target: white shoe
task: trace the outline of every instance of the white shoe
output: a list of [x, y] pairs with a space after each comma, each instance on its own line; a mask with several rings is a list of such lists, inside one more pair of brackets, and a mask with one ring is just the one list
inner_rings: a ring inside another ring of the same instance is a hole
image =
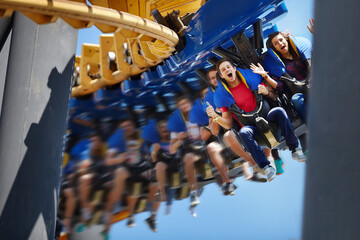
[[272, 167], [269, 165], [268, 165], [263, 168], [263, 169], [267, 177], [268, 182], [272, 181], [276, 176], [276, 170]]
[[304, 154], [302, 150], [303, 149], [297, 148], [296, 148], [294, 152], [292, 154], [292, 158], [295, 160], [299, 162], [304, 162], [308, 159], [307, 158]]
[[270, 162], [270, 164], [273, 168], [277, 168], [275, 166], [274, 158], [271, 156], [266, 159]]
[[200, 201], [197, 195], [196, 196], [196, 192], [192, 193], [190, 195], [191, 204], [191, 207], [193, 207], [199, 204], [200, 202]]
[[267, 177], [265, 176], [259, 172], [255, 172], [254, 171], [253, 176], [250, 180], [256, 182], [267, 182]]

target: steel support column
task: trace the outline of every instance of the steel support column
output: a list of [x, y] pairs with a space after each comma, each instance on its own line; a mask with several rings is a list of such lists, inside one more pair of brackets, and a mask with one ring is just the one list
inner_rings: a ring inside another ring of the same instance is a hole
[[359, 46], [360, 32], [358, 26], [360, 19], [359, 11], [360, 7], [360, 2], [355, 0], [340, 1], [334, 0], [317, 0], [315, 6], [315, 26], [312, 85], [309, 108], [309, 127], [310, 131], [309, 152], [309, 159], [307, 164], [303, 232], [303, 240], [360, 239], [360, 194], [359, 190], [360, 182], [360, 157], [359, 153], [360, 133], [360, 91], [359, 62], [360, 50]]
[[0, 239], [20, 239], [53, 239], [58, 201], [58, 193], [62, 159], [63, 139], [66, 128], [66, 122], [77, 37], [77, 31], [61, 20], [54, 23], [43, 25], [38, 25], [20, 13], [14, 13], [12, 34], [3, 100], [3, 106], [0, 123]]

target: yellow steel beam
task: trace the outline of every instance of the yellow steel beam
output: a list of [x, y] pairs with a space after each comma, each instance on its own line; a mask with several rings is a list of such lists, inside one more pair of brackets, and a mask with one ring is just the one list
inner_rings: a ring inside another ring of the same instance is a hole
[[103, 79], [106, 85], [108, 85], [115, 84], [114, 80], [112, 76], [112, 72], [109, 67], [108, 60], [108, 53], [110, 52], [114, 52], [115, 54], [115, 49], [114, 36], [112, 35], [101, 35], [99, 40], [100, 44], [100, 67], [101, 79]]
[[[88, 44], [83, 44], [81, 56], [76, 58], [74, 75], [78, 82], [78, 86], [73, 87], [72, 92], [73, 97], [91, 93], [103, 87], [121, 82], [133, 75], [137, 75], [145, 71], [150, 67], [155, 66], [172, 54], [178, 41], [178, 35], [168, 28], [144, 18], [150, 18], [151, 9], [154, 4], [164, 10], [179, 7], [187, 6], [189, 9], [194, 7], [198, 0], [181, 0], [177, 2], [160, 0], [156, 1], [152, 0], [88, 0], [92, 5], [88, 6], [84, 0], [0, 0], [0, 18], [10, 16], [15, 11], [20, 11], [38, 24], [44, 24], [54, 22], [60, 17], [70, 25], [77, 29], [90, 27], [94, 25], [105, 33], [114, 33], [114, 35], [104, 35], [100, 36], [100, 45]], [[109, 67], [107, 59], [109, 52], [114, 52], [117, 70], [113, 72]], [[125, 10], [143, 17], [143, 18], [124, 12], [116, 11], [120, 9]]]
[[195, 12], [201, 7], [202, 1], [203, 0], [171, 0], [173, 1], [165, 0], [159, 0], [152, 3], [151, 7], [151, 11], [155, 9], [158, 9], [163, 15], [174, 10], [180, 10], [182, 16], [188, 12]]
[[[82, 21], [89, 23], [93, 23], [97, 26], [100, 26], [101, 30], [108, 32], [119, 28], [126, 29], [147, 35], [165, 42], [171, 46], [175, 46], [178, 42], [178, 37], [174, 31], [159, 24], [154, 22], [131, 14], [97, 6], [89, 6], [85, 4], [71, 1], [59, 0], [54, 0], [50, 1], [46, 0], [0, 0], [0, 10], [3, 12], [7, 10], [15, 10], [28, 13], [38, 14], [46, 16], [57, 16], [62, 18], [71, 19]], [[89, 24], [83, 24], [87, 26]]]
[[[88, 73], [95, 75], [99, 74], [99, 69], [98, 64], [100, 60], [99, 53], [99, 49], [100, 49], [99, 45], [93, 44], [84, 44], [82, 45], [81, 56], [79, 66], [80, 67], [79, 76], [79, 86], [73, 87], [72, 90], [72, 97], [81, 95], [85, 95], [93, 92], [98, 89], [93, 86], [92, 85], [92, 80]], [[89, 71], [88, 69], [89, 66]]]
[[143, 18], [146, 18], [146, 0], [139, 0], [139, 16]]
[[172, 12], [174, 10], [180, 10], [181, 15], [183, 15], [189, 12], [196, 12], [201, 6], [201, 0], [198, 0], [194, 1], [188, 2], [181, 4], [175, 4], [171, 3], [158, 6], [159, 7], [152, 6], [152, 10], [153, 9], [157, 8], [163, 15], [168, 12]]
[[132, 14], [139, 16], [140, 15], [139, 12], [140, 14], [139, 9], [139, 4], [138, 0], [127, 0], [128, 11], [131, 15]]
[[89, 0], [89, 1], [92, 5], [104, 7], [114, 9], [118, 11], [121, 11], [128, 12], [127, 4], [126, 0]]
[[58, 16], [55, 16], [40, 14], [25, 12], [23, 12], [24, 16], [25, 15], [32, 20], [38, 24], [46, 24], [54, 22], [56, 22], [58, 18]]

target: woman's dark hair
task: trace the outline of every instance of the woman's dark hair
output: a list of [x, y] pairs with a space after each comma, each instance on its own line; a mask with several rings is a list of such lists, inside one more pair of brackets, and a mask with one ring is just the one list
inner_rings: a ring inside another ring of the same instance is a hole
[[275, 48], [272, 43], [273, 38], [280, 34], [288, 41], [288, 37], [284, 34], [278, 31], [276, 31], [268, 35], [268, 38], [266, 42], [266, 46], [269, 50], [270, 48], [272, 49], [277, 53]]
[[290, 43], [288, 34], [287, 34], [283, 32], [276, 31], [268, 35], [268, 38], [266, 42], [266, 46], [268, 49], [272, 49], [280, 58], [282, 57], [281, 55], [276, 49], [273, 45], [272, 42], [273, 38], [279, 35], [280, 34], [285, 38], [288, 43], [289, 49], [289, 53], [294, 57], [292, 58], [297, 59], [298, 57], [293, 48], [291, 44]]

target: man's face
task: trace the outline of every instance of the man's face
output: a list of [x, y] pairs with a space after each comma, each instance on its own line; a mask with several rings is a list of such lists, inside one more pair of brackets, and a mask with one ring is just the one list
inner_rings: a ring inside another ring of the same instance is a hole
[[159, 133], [161, 138], [168, 138], [170, 133], [167, 128], [167, 123], [164, 121], [160, 123], [159, 126]]
[[215, 87], [217, 87], [217, 79], [216, 77], [217, 71], [210, 71], [209, 73], [208, 71], [208, 76], [210, 84], [214, 86]]
[[227, 61], [225, 61], [219, 65], [219, 71], [220, 71], [219, 75], [229, 83], [235, 82], [236, 80], [236, 67], [231, 65], [231, 63]]
[[93, 136], [90, 138], [91, 146], [92, 149], [95, 150], [99, 149], [101, 146], [101, 141], [100, 136], [94, 135], [96, 136]]
[[202, 96], [200, 96], [203, 101], [208, 92], [208, 88], [203, 88], [205, 89], [201, 90], [200, 95]]
[[136, 129], [134, 123], [132, 121], [128, 120], [125, 121], [120, 124], [120, 129], [121, 127], [124, 131], [127, 138], [128, 137], [135, 133]]
[[182, 99], [178, 102], [178, 107], [182, 113], [186, 113], [190, 112], [191, 108], [191, 104], [189, 100], [186, 98]]

